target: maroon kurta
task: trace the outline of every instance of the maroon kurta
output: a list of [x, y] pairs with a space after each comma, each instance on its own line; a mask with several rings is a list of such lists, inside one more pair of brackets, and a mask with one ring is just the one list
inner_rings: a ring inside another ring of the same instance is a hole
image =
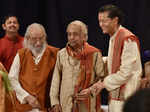
[[17, 35], [17, 37], [16, 41], [13, 41], [9, 39], [7, 35], [6, 35], [1, 39], [0, 40], [0, 62], [2, 62], [2, 63], [8, 72], [9, 72], [11, 65], [16, 54], [18, 49], [22, 48], [23, 47], [22, 42], [23, 44], [23, 37], [19, 35]]

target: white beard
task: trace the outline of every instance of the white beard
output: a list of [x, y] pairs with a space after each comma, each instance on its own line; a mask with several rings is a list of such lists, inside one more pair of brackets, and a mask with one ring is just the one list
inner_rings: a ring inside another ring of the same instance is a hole
[[32, 52], [34, 56], [36, 56], [41, 53], [42, 53], [42, 52], [46, 47], [47, 44], [46, 41], [44, 42], [42, 46], [37, 48], [35, 47], [31, 44], [30, 45], [30, 41], [29, 43], [25, 38], [24, 43], [24, 47], [29, 49], [30, 51], [31, 49], [31, 53]]

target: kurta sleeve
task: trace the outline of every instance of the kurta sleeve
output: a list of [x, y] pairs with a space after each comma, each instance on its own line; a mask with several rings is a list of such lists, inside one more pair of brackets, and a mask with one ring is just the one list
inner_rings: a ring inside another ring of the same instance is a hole
[[61, 73], [62, 68], [61, 70], [60, 58], [60, 54], [58, 51], [57, 58], [54, 71], [53, 73], [52, 84], [51, 82], [50, 96], [51, 104], [52, 106], [56, 104], [59, 104], [59, 93], [60, 89], [59, 91], [61, 78], [62, 71]]
[[21, 86], [19, 82], [19, 78], [18, 80], [20, 69], [20, 58], [18, 52], [15, 57], [12, 65], [8, 76], [12, 86], [16, 93], [17, 99], [19, 100], [21, 104], [25, 103], [24, 100], [25, 97], [29, 95], [29, 93], [24, 90]]
[[135, 62], [137, 61], [137, 57], [139, 56], [138, 53], [139, 55], [139, 50], [136, 42], [132, 41], [129, 38], [127, 42], [126, 40], [124, 43], [124, 45], [121, 58], [121, 63], [120, 68], [117, 72], [113, 74], [109, 74], [104, 80], [104, 84], [106, 89], [109, 91], [110, 91], [119, 87], [127, 82], [128, 80], [133, 74], [134, 67], [133, 67]]
[[96, 77], [100, 78], [104, 78], [104, 62], [103, 61], [101, 52], [96, 52], [95, 57], [96, 57], [95, 62], [95, 68], [94, 66]]

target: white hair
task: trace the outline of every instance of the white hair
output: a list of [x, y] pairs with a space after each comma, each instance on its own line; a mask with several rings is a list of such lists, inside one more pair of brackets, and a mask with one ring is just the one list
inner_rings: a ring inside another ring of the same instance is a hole
[[[40, 52], [45, 48], [47, 44], [46, 39], [47, 35], [45, 30], [43, 26], [42, 25], [37, 23], [34, 23], [28, 26], [24, 37], [24, 41], [23, 44], [24, 48], [27, 48], [31, 50], [33, 54], [39, 53]], [[37, 48], [34, 47], [30, 42], [29, 38], [31, 37], [31, 33], [34, 28], [40, 28], [40, 29], [42, 32], [45, 38], [45, 42], [44, 42], [42, 47], [37, 49]]]
[[70, 26], [75, 25], [79, 26], [80, 28], [81, 33], [85, 35], [85, 41], [89, 40], [88, 39], [88, 29], [86, 25], [86, 24], [81, 21], [77, 20], [74, 20], [76, 21], [72, 21], [69, 25], [68, 23], [67, 30], [68, 31], [70, 27]]

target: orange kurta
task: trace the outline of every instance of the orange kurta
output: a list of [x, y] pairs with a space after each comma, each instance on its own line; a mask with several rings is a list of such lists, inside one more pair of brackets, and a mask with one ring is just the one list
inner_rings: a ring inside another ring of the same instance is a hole
[[[50, 106], [49, 102], [49, 98], [48, 98], [51, 81], [53, 71], [56, 59], [56, 56], [58, 49], [51, 46], [47, 46], [47, 47], [40, 61], [37, 65], [34, 62], [33, 57], [31, 51], [30, 51], [27, 49], [23, 49], [19, 50], [20, 64], [21, 66], [19, 76], [19, 81], [21, 84], [22, 88], [28, 92], [30, 94], [36, 97], [38, 100], [41, 106], [41, 110], [45, 110], [46, 108], [46, 107]], [[18, 100], [16, 106], [18, 112], [24, 112], [32, 109], [30, 105], [28, 104], [20, 104]]]

